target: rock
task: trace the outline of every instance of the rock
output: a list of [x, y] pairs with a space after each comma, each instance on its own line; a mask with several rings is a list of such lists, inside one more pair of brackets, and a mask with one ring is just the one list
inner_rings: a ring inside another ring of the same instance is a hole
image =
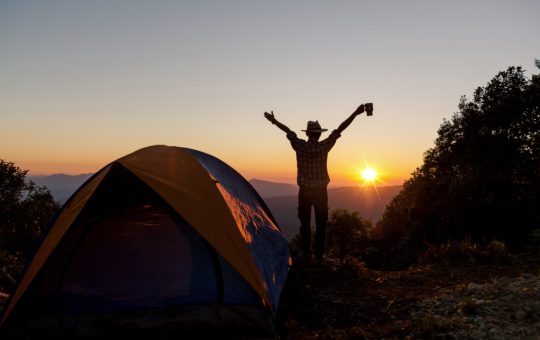
[[477, 290], [482, 289], [482, 285], [475, 283], [472, 282], [468, 284], [467, 289], [468, 290]]
[[506, 294], [508, 295], [505, 295], [501, 297], [500, 296], [500, 300], [505, 302], [509, 302], [515, 297], [511, 294]]
[[[450, 320], [447, 324], [449, 329], [442, 338], [503, 339], [540, 339], [540, 276], [529, 274], [516, 278], [503, 277], [486, 284], [470, 283], [463, 289], [454, 289], [443, 292], [436, 298], [418, 302], [416, 312], [412, 317], [417, 320], [428, 317]], [[464, 306], [470, 309], [469, 313], [462, 312]]]
[[485, 332], [481, 330], [476, 330], [471, 333], [471, 337], [474, 339], [485, 339], [487, 335], [486, 332]]
[[522, 320], [526, 318], [527, 316], [527, 312], [523, 310], [519, 310], [514, 314], [514, 318], [517, 320]]

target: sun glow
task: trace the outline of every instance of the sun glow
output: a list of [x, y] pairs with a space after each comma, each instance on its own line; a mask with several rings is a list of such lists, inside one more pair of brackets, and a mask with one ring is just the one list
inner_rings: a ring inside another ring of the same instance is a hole
[[361, 175], [362, 179], [366, 182], [374, 182], [377, 178], [377, 173], [374, 169], [370, 168], [366, 168], [361, 171]]

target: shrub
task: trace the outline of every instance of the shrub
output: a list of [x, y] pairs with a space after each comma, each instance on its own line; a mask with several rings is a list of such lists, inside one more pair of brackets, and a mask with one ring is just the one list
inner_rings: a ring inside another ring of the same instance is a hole
[[531, 250], [529, 253], [530, 257], [534, 259], [540, 259], [540, 229], [536, 229], [531, 233], [532, 243]]
[[436, 245], [429, 245], [428, 249], [418, 257], [418, 263], [423, 265], [432, 264], [457, 265], [462, 265], [475, 263], [486, 264], [507, 264], [512, 262], [512, 258], [507, 247], [504, 242], [494, 240], [484, 247], [472, 242], [468, 238], [460, 241], [450, 241], [444, 244]]
[[358, 212], [350, 212], [346, 209], [337, 209], [332, 212], [332, 215], [328, 223], [327, 232], [327, 248], [326, 252], [328, 256], [338, 258], [342, 264], [347, 256], [357, 257], [361, 254], [361, 250], [366, 247], [369, 233], [371, 229], [371, 222], [362, 219]]
[[14, 164], [0, 159], [0, 291], [9, 291], [13, 288], [25, 261], [35, 246], [36, 242], [40, 236], [59, 206], [50, 193], [46, 188], [37, 186], [32, 182], [26, 180], [27, 171], [21, 169]]

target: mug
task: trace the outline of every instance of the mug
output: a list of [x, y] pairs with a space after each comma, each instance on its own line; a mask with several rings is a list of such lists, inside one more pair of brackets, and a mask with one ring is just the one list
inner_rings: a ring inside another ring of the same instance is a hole
[[367, 116], [372, 116], [373, 114], [373, 103], [365, 103], [364, 106]]

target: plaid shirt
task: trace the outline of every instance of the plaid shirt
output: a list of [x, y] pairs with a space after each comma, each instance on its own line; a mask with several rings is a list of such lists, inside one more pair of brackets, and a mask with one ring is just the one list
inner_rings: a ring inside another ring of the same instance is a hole
[[290, 131], [287, 135], [292, 147], [296, 151], [297, 167], [297, 182], [299, 186], [318, 187], [326, 187], [330, 181], [327, 168], [327, 159], [328, 153], [335, 144], [337, 140], [341, 135], [337, 130], [334, 130], [327, 139], [320, 141], [306, 141], [298, 138], [295, 132]]

